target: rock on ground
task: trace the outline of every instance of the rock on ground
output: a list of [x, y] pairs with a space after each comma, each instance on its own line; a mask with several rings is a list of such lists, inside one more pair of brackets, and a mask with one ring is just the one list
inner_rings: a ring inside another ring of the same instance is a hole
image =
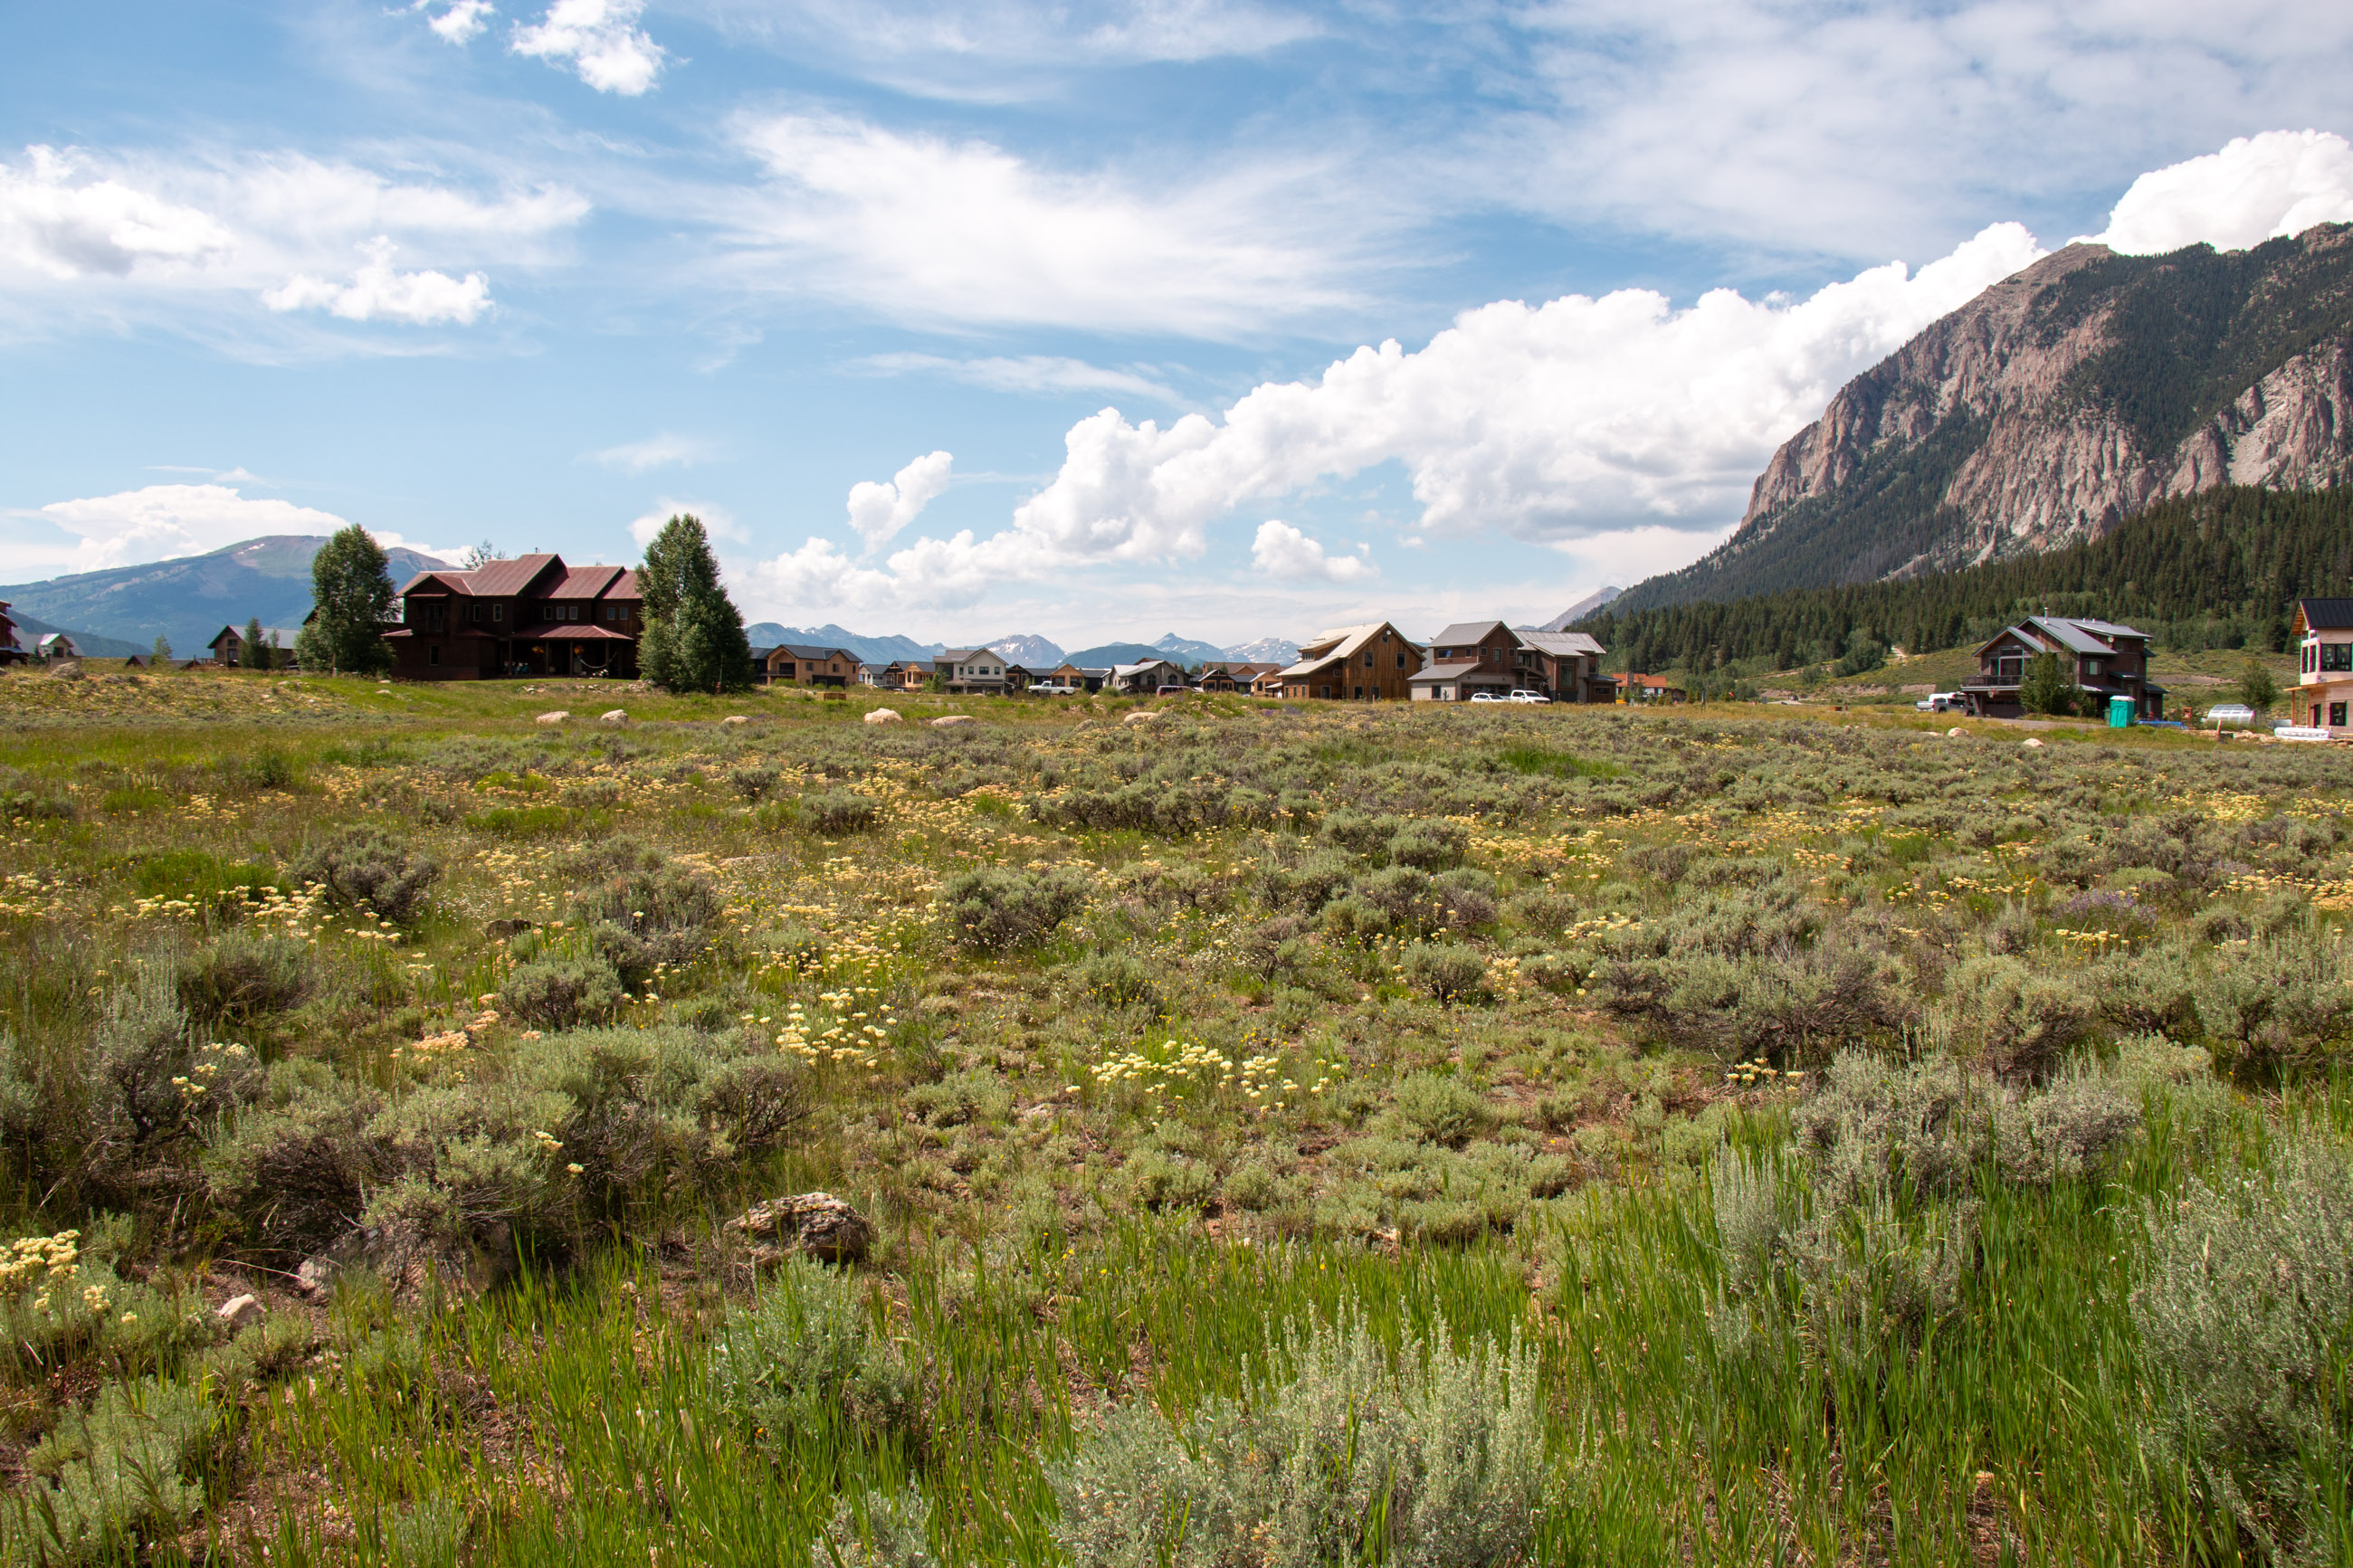
[[600, 717], [600, 721], [608, 724], [627, 724], [629, 721], [629, 716], [624, 709], [615, 709], [605, 712]]
[[773, 1239], [778, 1246], [754, 1249], [756, 1262], [775, 1263], [790, 1252], [828, 1262], [855, 1261], [865, 1257], [873, 1238], [873, 1226], [848, 1203], [823, 1191], [764, 1200], [724, 1227], [749, 1239]]
[[224, 1303], [216, 1311], [216, 1319], [235, 1331], [260, 1324], [265, 1315], [264, 1310], [257, 1298], [250, 1294], [241, 1294]]
[[877, 708], [866, 713], [863, 718], [863, 722], [870, 725], [889, 724], [902, 722], [902, 716], [896, 711], [887, 708]]
[[1125, 714], [1121, 722], [1131, 725], [1156, 721], [1161, 716], [1158, 710], [1140, 710]]
[[935, 718], [930, 721], [933, 727], [941, 728], [957, 727], [971, 724], [976, 721], [970, 715], [955, 714]]
[[535, 721], [542, 725], [559, 725], [570, 719], [568, 710], [551, 710], [538, 715]]

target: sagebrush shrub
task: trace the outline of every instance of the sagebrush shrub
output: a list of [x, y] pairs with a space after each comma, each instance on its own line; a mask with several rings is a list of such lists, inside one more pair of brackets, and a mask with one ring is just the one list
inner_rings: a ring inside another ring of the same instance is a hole
[[2193, 1179], [2177, 1198], [2153, 1202], [2148, 1213], [2149, 1263], [2130, 1304], [2153, 1388], [2144, 1432], [2158, 1473], [2182, 1472], [2281, 1561], [2318, 1559], [2327, 1548], [2307, 1539], [2319, 1510], [2341, 1506], [2346, 1463], [2353, 1452], [2353, 1405], [2346, 1395], [2353, 1373], [2353, 1163], [2337, 1144], [2307, 1138], [2277, 1149], [2263, 1174]]
[[587, 924], [594, 945], [630, 985], [643, 985], [658, 968], [679, 969], [693, 963], [707, 948], [723, 907], [720, 895], [710, 879], [643, 847], [616, 844], [601, 853], [602, 875], [575, 900], [575, 913]]
[[1482, 1341], [1458, 1353], [1440, 1321], [1426, 1345], [1409, 1341], [1395, 1359], [1357, 1323], [1337, 1330], [1317, 1324], [1263, 1358], [1266, 1386], [1247, 1403], [1216, 1398], [1179, 1424], [1145, 1398], [1118, 1408], [1048, 1473], [1060, 1510], [1053, 1540], [1076, 1568], [1159, 1563], [1176, 1568], [1219, 1568], [1238, 1563], [1292, 1568], [1388, 1561], [1432, 1568], [1479, 1568], [1518, 1561], [1527, 1549], [1547, 1489], [1543, 1396], [1531, 1348]]
[[1396, 1084], [1390, 1106], [1390, 1117], [1399, 1127], [1425, 1141], [1457, 1147], [1493, 1123], [1493, 1114], [1483, 1100], [1457, 1079], [1422, 1072], [1402, 1079]]
[[917, 1408], [915, 1384], [893, 1342], [875, 1328], [865, 1293], [852, 1276], [805, 1259], [790, 1257], [766, 1279], [750, 1305], [731, 1307], [710, 1352], [712, 1391], [721, 1407], [747, 1423], [766, 1446], [786, 1447], [796, 1436], [820, 1436], [838, 1432], [859, 1432], [871, 1437], [910, 1435]]
[[563, 1030], [611, 1021], [628, 997], [620, 973], [612, 963], [600, 955], [585, 959], [542, 957], [516, 965], [500, 984], [497, 1005], [503, 1016], [543, 1030]]
[[811, 1543], [808, 1568], [939, 1568], [940, 1560], [932, 1550], [928, 1533], [933, 1505], [913, 1482], [897, 1493], [870, 1489], [858, 1500], [847, 1495], [838, 1497], [832, 1519]]
[[1408, 983], [1440, 1002], [1449, 1004], [1480, 998], [1487, 994], [1485, 958], [1473, 948], [1449, 943], [1415, 942], [1403, 949], [1400, 962]]
[[799, 824], [810, 831], [829, 837], [868, 831], [881, 820], [881, 805], [872, 798], [842, 789], [802, 795], [797, 804], [797, 815]]
[[944, 884], [938, 896], [952, 934], [960, 944], [984, 952], [998, 952], [1036, 943], [1084, 906], [1089, 896], [1089, 883], [1080, 874], [1057, 868], [1039, 873], [987, 867], [957, 874]]
[[227, 931], [184, 963], [177, 981], [180, 1002], [193, 1018], [206, 1024], [244, 1023], [298, 1006], [314, 989], [317, 974], [315, 957], [304, 943], [281, 935], [268, 934], [239, 927]]
[[2036, 1077], [2051, 1071], [2091, 1030], [2097, 1016], [2094, 998], [2066, 975], [2036, 968], [2015, 957], [1992, 954], [1964, 963], [1948, 979], [1946, 1002], [1953, 1016], [1957, 1043], [1976, 1060], [2000, 1073]]
[[311, 851], [299, 865], [297, 875], [303, 882], [322, 884], [339, 902], [350, 907], [364, 907], [394, 924], [408, 924], [421, 912], [428, 891], [440, 874], [438, 866], [427, 858], [412, 856], [403, 841], [378, 826], [360, 825], [348, 827]]
[[57, 1425], [26, 1456], [26, 1468], [35, 1479], [0, 1501], [0, 1546], [10, 1562], [64, 1565], [138, 1559], [142, 1546], [177, 1534], [202, 1507], [203, 1489], [196, 1477], [223, 1430], [217, 1415], [193, 1386], [150, 1378], [104, 1385], [87, 1412], [69, 1407]]
[[1153, 1208], [1198, 1208], [1207, 1205], [1216, 1190], [1216, 1180], [1208, 1166], [1199, 1160], [1145, 1148], [1132, 1155], [1121, 1169], [1121, 1184], [1134, 1201]]
[[1073, 978], [1082, 994], [1104, 1005], [1117, 1008], [1160, 1002], [1160, 995], [1152, 970], [1125, 951], [1092, 953], [1073, 967]]

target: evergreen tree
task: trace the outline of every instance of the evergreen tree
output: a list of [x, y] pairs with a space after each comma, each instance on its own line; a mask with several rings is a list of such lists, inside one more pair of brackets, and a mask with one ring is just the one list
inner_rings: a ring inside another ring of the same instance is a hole
[[2076, 686], [2069, 662], [2056, 653], [2047, 652], [2035, 657], [2027, 666], [2020, 690], [2020, 702], [2028, 711], [2049, 714], [2072, 713], [2076, 706]]
[[304, 669], [316, 672], [375, 674], [389, 670], [393, 658], [383, 636], [396, 596], [385, 553], [361, 526], [353, 524], [336, 532], [314, 557], [311, 564], [315, 612], [296, 640], [296, 655]]
[[246, 668], [258, 670], [270, 669], [272, 661], [258, 616], [249, 617], [242, 635], [242, 647], [241, 661]]
[[753, 658], [740, 614], [720, 582], [719, 568], [702, 522], [690, 514], [672, 516], [649, 544], [637, 575], [647, 623], [638, 649], [639, 670], [645, 679], [671, 691], [735, 691], [748, 689], [754, 680]]
[[2258, 660], [2250, 658], [2236, 683], [2236, 694], [2240, 701], [2253, 710], [2258, 721], [2281, 700], [2279, 686], [2270, 668]]

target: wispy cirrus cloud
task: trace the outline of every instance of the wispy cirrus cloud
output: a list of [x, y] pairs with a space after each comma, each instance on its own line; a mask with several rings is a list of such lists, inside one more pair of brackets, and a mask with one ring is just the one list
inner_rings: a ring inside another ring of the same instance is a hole
[[1133, 183], [1105, 169], [1054, 170], [984, 141], [901, 132], [848, 116], [792, 114], [739, 118], [733, 135], [765, 176], [756, 190], [714, 193], [703, 215], [733, 243], [726, 270], [733, 282], [754, 292], [815, 292], [896, 321], [963, 327], [1056, 324], [1110, 332], [1225, 337], [1361, 304], [1365, 295], [1349, 278], [1364, 232], [1344, 237], [1310, 160], [1259, 162], [1173, 184]]
[[1101, 366], [1072, 357], [1039, 354], [960, 358], [916, 353], [887, 353], [852, 362], [852, 367], [885, 374], [929, 374], [993, 391], [1039, 395], [1085, 393], [1124, 394], [1170, 405], [1187, 401], [1172, 387], [1140, 372]]
[[215, 161], [32, 146], [19, 162], [0, 161], [0, 329], [47, 335], [92, 317], [144, 319], [181, 330], [227, 315], [324, 313], [345, 321], [458, 327], [478, 322], [491, 308], [488, 265], [545, 266], [564, 254], [564, 239], [590, 211], [585, 196], [553, 183], [486, 193], [470, 183], [410, 169], [396, 176], [351, 163], [284, 152]]
[[607, 468], [635, 474], [666, 467], [684, 467], [705, 461], [718, 456], [718, 444], [706, 438], [663, 433], [638, 441], [621, 444], [593, 453], [594, 460]]

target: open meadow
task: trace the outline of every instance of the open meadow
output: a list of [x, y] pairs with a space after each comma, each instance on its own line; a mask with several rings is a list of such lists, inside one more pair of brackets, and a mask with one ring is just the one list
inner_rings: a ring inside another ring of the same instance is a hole
[[1869, 711], [969, 700], [878, 697], [677, 699], [586, 681], [427, 687], [250, 674], [51, 677], [0, 676], [0, 1554], [7, 1563], [1081, 1564], [2317, 1563], [2353, 1561], [2353, 767], [2341, 749]]

